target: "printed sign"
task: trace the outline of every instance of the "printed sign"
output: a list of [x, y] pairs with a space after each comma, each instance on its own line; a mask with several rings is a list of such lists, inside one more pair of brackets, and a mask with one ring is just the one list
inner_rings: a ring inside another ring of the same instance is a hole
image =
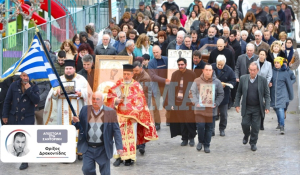
[[1, 127], [1, 161], [6, 163], [17, 162], [74, 162], [76, 159], [76, 128], [72, 125], [57, 125], [53, 126], [41, 125], [5, 125]]

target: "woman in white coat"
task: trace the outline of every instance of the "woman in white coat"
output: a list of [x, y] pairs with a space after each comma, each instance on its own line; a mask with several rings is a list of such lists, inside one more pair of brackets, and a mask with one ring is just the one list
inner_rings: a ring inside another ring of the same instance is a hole
[[198, 20], [197, 15], [195, 11], [192, 11], [190, 14], [189, 18], [188, 19], [185, 24], [184, 28], [188, 34], [189, 32], [190, 34], [190, 28], [192, 25], [194, 21]]
[[[260, 49], [259, 52], [259, 58], [255, 61], [257, 62], [259, 66], [259, 70], [258, 75], [262, 76], [262, 77], [266, 78], [269, 85], [270, 87], [270, 82], [272, 78], [273, 73], [272, 72], [272, 64], [268, 61], [266, 60], [267, 56], [267, 51], [263, 49]], [[264, 118], [262, 117], [261, 119], [261, 123], [260, 130], [264, 130]]]

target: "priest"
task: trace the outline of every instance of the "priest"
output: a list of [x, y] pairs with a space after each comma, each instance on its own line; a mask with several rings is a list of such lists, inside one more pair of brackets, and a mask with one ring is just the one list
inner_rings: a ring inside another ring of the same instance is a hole
[[[65, 74], [60, 77], [61, 80], [67, 92], [72, 105], [78, 117], [81, 108], [85, 105], [91, 105], [92, 90], [89, 85], [87, 80], [82, 76], [76, 73], [75, 64], [75, 60], [65, 60]], [[59, 87], [51, 88], [51, 89], [47, 97], [44, 110], [43, 119], [45, 125], [71, 125], [73, 115], [66, 98], [63, 93], [62, 89]]]
[[123, 79], [118, 80], [114, 86], [109, 90], [107, 95], [106, 104], [109, 107], [115, 108], [117, 112], [119, 124], [122, 136], [123, 148], [123, 152], [122, 156], [116, 154], [113, 156], [117, 159], [114, 163], [114, 166], [119, 166], [125, 160], [125, 166], [131, 166], [136, 159], [136, 145], [140, 145], [149, 141], [158, 139], [158, 137], [155, 126], [148, 107], [141, 85], [137, 81], [133, 80], [133, 66], [129, 64], [125, 64], [123, 67]]

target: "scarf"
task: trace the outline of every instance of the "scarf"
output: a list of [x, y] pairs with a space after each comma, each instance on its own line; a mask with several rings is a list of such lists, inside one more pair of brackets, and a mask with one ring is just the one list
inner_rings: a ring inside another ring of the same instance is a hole
[[[288, 61], [289, 63], [291, 61], [294, 54], [294, 50], [293, 47], [289, 48], [286, 47], [285, 54]], [[287, 55], [287, 50], [289, 50], [289, 55]]]
[[78, 49], [81, 44], [80, 42], [78, 45], [75, 43], [74, 44], [77, 48]]

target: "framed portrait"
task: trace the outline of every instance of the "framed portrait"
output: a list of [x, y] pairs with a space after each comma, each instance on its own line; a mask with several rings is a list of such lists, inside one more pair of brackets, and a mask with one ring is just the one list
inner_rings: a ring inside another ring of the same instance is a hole
[[[75, 81], [70, 81], [66, 82], [62, 82], [63, 85], [68, 95], [69, 94], [75, 94], [76, 85]], [[61, 89], [61, 94], [63, 94], [63, 92]]]
[[179, 50], [169, 49], [168, 52], [168, 74], [167, 76], [170, 81], [172, 75], [178, 68], [177, 62], [178, 58], [185, 58], [187, 61], [187, 69], [191, 70], [192, 68], [192, 50]]
[[133, 56], [127, 56], [107, 55], [97, 55], [95, 59], [95, 69], [93, 91], [100, 91], [104, 93], [107, 93], [108, 89], [114, 85], [116, 81], [117, 81], [121, 78], [123, 78], [123, 64], [132, 64], [133, 60]]
[[200, 84], [199, 93], [199, 103], [201, 107], [213, 107], [215, 102], [215, 85], [213, 84]]

